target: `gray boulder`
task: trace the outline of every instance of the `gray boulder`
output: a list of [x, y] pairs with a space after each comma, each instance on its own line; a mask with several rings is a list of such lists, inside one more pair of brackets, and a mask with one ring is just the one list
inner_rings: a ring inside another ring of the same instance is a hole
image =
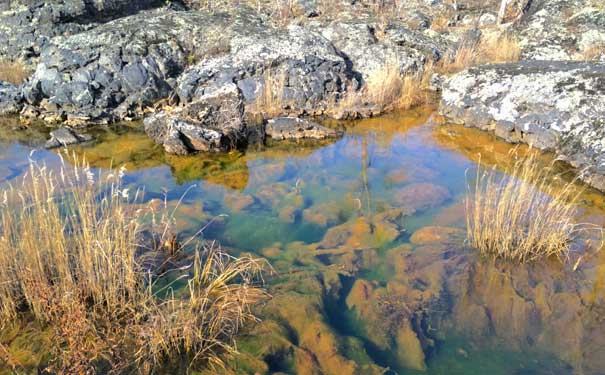
[[156, 143], [161, 144], [168, 153], [183, 155], [201, 151], [206, 152], [225, 151], [240, 147], [246, 142], [245, 135], [245, 125], [243, 120], [244, 108], [241, 93], [235, 84], [229, 84], [222, 87], [214, 92], [205, 94], [183, 107], [168, 111], [164, 111], [151, 115], [144, 120], [145, 131]]
[[523, 142], [541, 149], [555, 152], [559, 158], [581, 169], [581, 179], [598, 189], [605, 191], [605, 64], [593, 63], [568, 62], [528, 61], [519, 63], [473, 68], [455, 75], [444, 83], [440, 112], [451, 121], [486, 130], [494, 131], [496, 135], [510, 142]]
[[592, 7], [591, 0], [535, 0], [530, 2], [530, 6], [527, 12], [514, 28], [520, 40], [523, 59], [560, 61], [561, 60], [583, 60], [582, 52], [586, 51], [594, 46], [605, 45], [605, 10]]
[[20, 112], [22, 106], [21, 105], [22, 97], [20, 88], [13, 85], [7, 82], [0, 81], [0, 116], [12, 115]]
[[85, 122], [104, 122], [141, 117], [144, 108], [172, 93], [178, 76], [182, 73], [191, 56], [209, 47], [205, 30], [229, 23], [226, 15], [175, 11], [168, 9], [150, 10], [103, 24], [92, 30], [66, 37], [54, 37], [42, 52], [36, 71], [25, 87], [24, 95], [29, 104], [39, 105], [44, 98], [56, 107], [55, 111], [64, 112], [68, 120], [76, 123]]
[[[364, 21], [335, 21], [328, 25], [316, 24], [313, 28], [328, 40], [350, 61], [352, 70], [366, 81], [385, 68], [385, 64], [396, 64], [399, 71], [403, 73], [417, 71], [418, 67], [423, 65], [424, 55], [416, 48], [405, 48], [407, 39], [416, 46], [418, 45], [410, 40], [415, 37], [419, 39], [423, 38], [421, 34], [401, 28], [397, 29], [393, 27], [389, 29], [390, 40], [385, 41], [379, 40], [372, 25]], [[390, 42], [395, 39], [398, 43]]]
[[289, 115], [319, 115], [324, 113], [349, 89], [357, 89], [358, 83], [352, 78], [346, 62], [329, 41], [317, 34], [298, 26], [291, 26], [286, 29], [280, 29], [269, 27], [258, 19], [249, 18], [241, 23], [235, 23], [227, 30], [223, 31], [227, 38], [225, 50], [230, 52], [215, 56], [207, 57], [185, 71], [179, 79], [176, 92], [181, 102], [187, 103], [195, 100], [205, 93], [227, 84], [235, 83], [242, 93], [246, 112], [250, 114]]
[[285, 117], [278, 118], [272, 119], [267, 122], [265, 130], [267, 136], [277, 141], [284, 140], [318, 139], [334, 138], [340, 136], [342, 133], [330, 128], [322, 126], [314, 122], [299, 118]]

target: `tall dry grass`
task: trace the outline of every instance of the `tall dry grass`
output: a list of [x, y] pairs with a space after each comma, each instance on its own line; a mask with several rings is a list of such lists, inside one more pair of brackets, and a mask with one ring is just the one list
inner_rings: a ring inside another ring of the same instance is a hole
[[499, 176], [494, 169], [486, 169], [479, 166], [475, 182], [469, 186], [465, 202], [466, 210], [467, 234], [470, 245], [477, 249], [483, 254], [520, 262], [527, 262], [550, 257], [567, 258], [571, 243], [581, 229], [574, 223], [575, 205], [579, 195], [573, 181], [561, 186], [556, 186], [550, 183], [550, 171], [536, 162], [536, 154], [531, 154], [527, 157], [519, 160], [515, 163], [509, 176]]
[[433, 72], [433, 64], [430, 62], [417, 72], [403, 75], [400, 71], [400, 65], [398, 61], [394, 60], [389, 60], [379, 69], [366, 80], [366, 90], [361, 92], [365, 98], [379, 107], [381, 111], [386, 111], [398, 109], [409, 109], [429, 102], [431, 96], [428, 90], [430, 83], [430, 79]]
[[[84, 163], [72, 168], [64, 167], [57, 173], [32, 161], [29, 170], [21, 183], [3, 191], [0, 212], [0, 322], [7, 324], [14, 320], [34, 319], [53, 332], [50, 362], [46, 370], [58, 373], [93, 373], [101, 366], [110, 367], [114, 373], [128, 369], [158, 369], [174, 360], [216, 366], [222, 366], [222, 355], [235, 350], [234, 337], [242, 323], [255, 319], [249, 309], [264, 296], [264, 291], [254, 283], [264, 263], [251, 257], [232, 258], [213, 246], [194, 250], [194, 256], [187, 257], [183, 246], [166, 248], [168, 243], [175, 244], [169, 229], [173, 222], [169, 215], [154, 213], [152, 209], [132, 204], [142, 194], [123, 187], [121, 173], [98, 176]], [[168, 266], [169, 262], [176, 262], [175, 256], [179, 256], [178, 268]], [[159, 261], [151, 267], [146, 254]], [[145, 240], [145, 233], [155, 233], [151, 242]], [[180, 289], [173, 288], [177, 282], [186, 286]]]
[[456, 52], [442, 59], [437, 66], [437, 70], [442, 73], [454, 73], [473, 66], [489, 63], [501, 63], [514, 62], [518, 61], [521, 55], [521, 50], [517, 37], [507, 34], [499, 37], [484, 37], [476, 42], [463, 41]]
[[20, 85], [30, 76], [31, 72], [22, 62], [18, 61], [0, 60], [0, 81], [5, 81], [15, 85]]

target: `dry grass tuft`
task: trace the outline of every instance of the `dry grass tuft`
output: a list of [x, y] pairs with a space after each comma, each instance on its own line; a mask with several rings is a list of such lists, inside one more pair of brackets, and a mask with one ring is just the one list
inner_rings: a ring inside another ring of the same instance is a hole
[[479, 167], [474, 185], [469, 187], [465, 203], [466, 207], [467, 232], [469, 243], [483, 254], [520, 262], [527, 262], [554, 256], [560, 259], [567, 258], [571, 244], [580, 229], [574, 222], [575, 204], [580, 194], [575, 191], [573, 181], [557, 188], [549, 182], [550, 171], [536, 163], [536, 155], [532, 154], [526, 158], [518, 160], [514, 165], [510, 176], [498, 177], [495, 169], [487, 170]]
[[449, 30], [451, 22], [453, 15], [449, 13], [442, 13], [435, 17], [432, 21], [430, 27], [433, 30], [437, 32], [445, 32]]
[[445, 58], [438, 64], [437, 71], [444, 73], [454, 73], [463, 70], [472, 66], [489, 63], [499, 63], [514, 62], [519, 60], [521, 54], [521, 50], [517, 38], [511, 35], [507, 34], [505, 36], [482, 38], [477, 42], [462, 42], [461, 47], [458, 48], [455, 54]]
[[521, 55], [521, 50], [518, 39], [515, 36], [508, 34], [497, 38], [483, 39], [480, 44], [479, 49], [480, 54], [483, 55], [484, 62], [491, 63], [500, 63], [515, 62], [519, 60]]
[[[255, 319], [249, 309], [266, 294], [254, 284], [264, 264], [260, 261], [247, 257], [234, 259], [213, 246], [186, 256], [184, 247], [177, 244], [169, 229], [174, 221], [171, 217], [133, 203], [128, 190], [121, 185], [121, 173], [95, 176], [88, 166], [81, 164], [73, 168], [63, 167], [58, 174], [31, 161], [29, 171], [22, 183], [3, 192], [0, 210], [0, 322], [34, 319], [53, 332], [52, 360], [47, 370], [57, 373], [94, 373], [100, 367], [111, 367], [113, 372], [135, 368], [158, 369], [173, 361], [200, 362], [208, 366], [222, 366], [221, 355], [235, 351], [234, 337], [242, 323]], [[156, 233], [151, 244], [143, 234]], [[164, 259], [158, 265], [148, 261], [149, 255], [154, 259]], [[140, 192], [134, 192], [135, 200], [140, 197]], [[171, 262], [177, 262], [178, 266], [170, 267]], [[185, 287], [175, 288], [176, 282]]]
[[15, 85], [19, 85], [23, 83], [31, 74], [30, 70], [26, 68], [24, 64], [20, 61], [16, 61], [0, 60], [0, 81], [5, 81]]
[[601, 44], [596, 44], [591, 46], [587, 48], [581, 52], [581, 59], [585, 61], [597, 61], [603, 58], [605, 58], [605, 43], [599, 43]]
[[427, 103], [430, 99], [430, 95], [428, 91], [431, 76], [433, 73], [433, 63], [428, 63], [419, 72], [406, 75], [401, 74], [398, 61], [387, 61], [382, 68], [376, 71], [367, 81], [366, 91], [361, 94], [379, 107], [381, 111], [386, 111], [398, 109], [407, 109]]

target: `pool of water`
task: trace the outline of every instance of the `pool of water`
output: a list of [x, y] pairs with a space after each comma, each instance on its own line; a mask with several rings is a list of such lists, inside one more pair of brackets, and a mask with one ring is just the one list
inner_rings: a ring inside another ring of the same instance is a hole
[[[98, 143], [70, 148], [78, 154], [83, 154], [96, 169], [127, 167], [126, 184], [145, 188], [145, 200], [165, 199], [172, 204], [181, 201], [177, 215], [179, 228], [186, 237], [204, 226], [203, 239], [216, 240], [232, 254], [250, 253], [267, 258], [276, 271], [266, 279], [273, 298], [258, 309], [262, 321], [244, 332], [238, 344], [241, 352], [230, 362], [236, 373], [354, 374], [408, 373], [453, 374], [519, 374], [602, 373], [605, 363], [605, 255], [594, 246], [584, 246], [574, 258], [582, 257], [575, 270], [573, 262], [546, 261], [538, 264], [515, 265], [482, 258], [465, 245], [464, 199], [468, 176], [473, 176], [479, 162], [504, 171], [511, 165], [511, 146], [486, 134], [457, 126], [434, 125], [431, 107], [362, 121], [329, 124], [347, 129], [342, 139], [317, 144], [285, 143], [222, 155], [198, 155], [186, 157], [168, 156], [142, 133], [137, 125], [99, 131]], [[60, 164], [56, 152], [40, 150], [42, 137], [28, 137], [7, 131], [0, 141], [0, 182], [15, 182], [28, 166], [28, 158], [44, 161], [51, 167]], [[586, 188], [578, 210], [578, 220], [602, 227], [605, 222], [605, 202], [602, 194]], [[25, 342], [15, 333], [8, 345], [16, 349]], [[562, 165], [557, 170], [566, 179], [572, 174]], [[31, 348], [19, 348], [27, 355], [36, 351]], [[546, 155], [540, 161], [550, 164], [550, 156]]]

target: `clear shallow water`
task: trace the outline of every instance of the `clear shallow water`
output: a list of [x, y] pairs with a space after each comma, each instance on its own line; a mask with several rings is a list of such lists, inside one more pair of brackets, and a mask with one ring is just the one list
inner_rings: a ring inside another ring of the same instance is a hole
[[[343, 139], [319, 144], [278, 144], [267, 148], [225, 155], [180, 157], [166, 155], [138, 130], [100, 131], [101, 143], [71, 148], [98, 168], [126, 165], [126, 182], [134, 187], [145, 186], [147, 200], [166, 199], [173, 204], [182, 198], [177, 220], [184, 237], [207, 225], [203, 237], [218, 241], [234, 255], [249, 252], [268, 258], [277, 273], [268, 280], [273, 299], [258, 310], [264, 321], [246, 332], [240, 342], [241, 355], [231, 362], [238, 373], [280, 372], [307, 374], [374, 374], [388, 368], [390, 373], [479, 374], [502, 374], [601, 373], [605, 367], [605, 255], [588, 251], [577, 271], [554, 261], [533, 265], [510, 265], [479, 258], [464, 246], [464, 213], [462, 202], [466, 189], [465, 174], [474, 175], [478, 160], [503, 170], [510, 165], [510, 146], [482, 133], [459, 127], [438, 127], [428, 121], [430, 110], [421, 110], [339, 125], [347, 127]], [[0, 182], [16, 181], [26, 168], [29, 155], [38, 144], [19, 142], [16, 135], [6, 134], [0, 142]], [[586, 190], [578, 220], [604, 225], [605, 207], [602, 194]], [[60, 162], [53, 151], [36, 151], [31, 157], [55, 166]]]

